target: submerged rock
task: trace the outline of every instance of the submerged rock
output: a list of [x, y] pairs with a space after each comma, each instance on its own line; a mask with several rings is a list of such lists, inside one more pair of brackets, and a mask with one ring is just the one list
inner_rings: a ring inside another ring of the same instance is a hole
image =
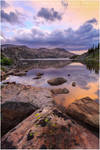
[[32, 79], [41, 79], [41, 76], [37, 76]]
[[54, 78], [50, 80], [48, 80], [48, 83], [53, 86], [59, 85], [64, 83], [68, 81], [64, 78], [60, 77], [56, 78]]
[[69, 90], [65, 88], [61, 89], [61, 88], [57, 89], [52, 89], [51, 92], [56, 95], [57, 94], [68, 94], [69, 92]]
[[70, 76], [70, 74], [67, 75]]
[[76, 86], [76, 82], [72, 82], [72, 86], [75, 87]]
[[40, 76], [44, 75], [44, 73], [40, 73], [40, 72], [35, 75]]
[[3, 135], [13, 128], [14, 127], [20, 122], [23, 120], [35, 111], [37, 108], [32, 105], [28, 103], [20, 102], [7, 102], [1, 105], [1, 134]]
[[76, 100], [74, 103], [70, 104], [68, 108], [67, 109], [67, 114], [71, 116], [75, 119], [83, 122], [97, 129], [99, 128], [99, 105], [94, 101], [90, 98], [88, 97], [86, 97], [79, 100]]

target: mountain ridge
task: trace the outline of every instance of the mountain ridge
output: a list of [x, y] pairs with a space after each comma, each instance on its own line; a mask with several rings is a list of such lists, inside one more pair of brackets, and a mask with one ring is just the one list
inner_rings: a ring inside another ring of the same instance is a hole
[[6, 57], [11, 58], [15, 60], [22, 59], [28, 59], [43, 58], [69, 58], [75, 55], [75, 54], [72, 53], [63, 48], [30, 48], [24, 45], [20, 45], [4, 44], [6, 45], [1, 45], [1, 54], [5, 56]]

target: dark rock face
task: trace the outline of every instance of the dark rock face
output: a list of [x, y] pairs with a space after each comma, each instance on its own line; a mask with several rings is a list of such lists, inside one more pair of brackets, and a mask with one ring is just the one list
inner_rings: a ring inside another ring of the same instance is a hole
[[61, 77], [57, 77], [59, 78], [54, 78], [50, 80], [48, 80], [48, 84], [53, 85], [51, 86], [56, 86], [64, 83], [68, 81], [67, 80]]
[[97, 129], [99, 128], [99, 105], [94, 101], [90, 98], [88, 97], [86, 97], [79, 100], [76, 100], [74, 103], [70, 104], [68, 108], [67, 109], [67, 114], [68, 114], [74, 118], [75, 119], [83, 122]]
[[28, 103], [20, 102], [7, 102], [1, 105], [1, 134], [3, 135], [13, 128], [14, 127], [20, 122], [23, 120], [35, 111], [37, 108], [32, 105]]
[[65, 88], [61, 89], [61, 88], [57, 89], [52, 89], [51, 92], [56, 95], [57, 94], [68, 94], [69, 92], [69, 90]]

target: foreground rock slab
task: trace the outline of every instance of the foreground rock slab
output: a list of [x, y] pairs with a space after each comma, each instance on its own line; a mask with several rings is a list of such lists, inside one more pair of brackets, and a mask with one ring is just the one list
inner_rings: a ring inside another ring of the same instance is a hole
[[48, 80], [48, 84], [53, 85], [51, 86], [56, 86], [64, 83], [68, 81], [64, 78], [60, 77], [57, 78], [54, 78], [50, 80]]
[[86, 149], [91, 148], [97, 149], [99, 141], [98, 142], [98, 137], [88, 130], [80, 125], [75, 121], [60, 111], [55, 107], [45, 107], [47, 108], [40, 109], [35, 112], [30, 116], [14, 128], [5, 135], [3, 136], [1, 141], [2, 149], [48, 149], [81, 149], [85, 148]]
[[86, 97], [79, 100], [76, 100], [74, 103], [70, 104], [68, 108], [67, 109], [67, 114], [71, 116], [75, 119], [83, 122], [97, 129], [99, 129], [99, 105], [94, 101], [90, 98], [88, 97]]

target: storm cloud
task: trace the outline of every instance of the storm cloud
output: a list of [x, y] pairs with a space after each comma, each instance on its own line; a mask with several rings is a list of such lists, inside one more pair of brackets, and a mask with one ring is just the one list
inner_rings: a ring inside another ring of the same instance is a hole
[[20, 24], [21, 23], [19, 18], [19, 14], [17, 12], [13, 12], [7, 13], [3, 10], [1, 10], [1, 22], [7, 22], [11, 24]]
[[1, 9], [6, 8], [10, 5], [4, 0], [1, 0], [0, 4], [1, 2]]
[[58, 12], [54, 10], [54, 8], [49, 9], [47, 8], [41, 8], [37, 14], [37, 17], [39, 17], [43, 18], [48, 21], [50, 21], [61, 20], [62, 18], [62, 14], [61, 14]]
[[86, 23], [93, 23], [97, 24], [97, 20], [94, 18], [92, 19], [87, 21]]
[[93, 46], [93, 44], [97, 45], [99, 41], [99, 30], [95, 29], [93, 25], [94, 21], [88, 20], [81, 26], [76, 30], [73, 30], [72, 28], [61, 30], [52, 31], [51, 33], [45, 32], [41, 30], [37, 29], [39, 28], [34, 28], [30, 30], [27, 32], [24, 30], [21, 31], [17, 33], [13, 40], [14, 41], [6, 41], [6, 42], [18, 44], [24, 44], [31, 47], [62, 47], [67, 49], [68, 50], [85, 50]]

